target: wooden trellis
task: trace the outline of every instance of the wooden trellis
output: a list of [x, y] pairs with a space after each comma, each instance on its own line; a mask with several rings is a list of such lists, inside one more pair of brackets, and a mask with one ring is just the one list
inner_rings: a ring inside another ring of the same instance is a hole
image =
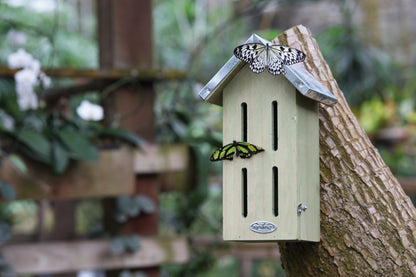
[[[179, 145], [166, 148], [154, 144], [155, 133], [153, 104], [154, 100], [153, 81], [180, 79], [185, 76], [185, 72], [169, 71], [152, 69], [152, 32], [151, 1], [120, 1], [103, 0], [97, 1], [100, 70], [77, 70], [61, 69], [45, 70], [50, 77], [78, 77], [88, 80], [73, 87], [49, 89], [42, 96], [44, 100], [51, 101], [77, 93], [94, 90], [101, 90], [113, 83], [123, 79], [142, 82], [140, 89], [130, 86], [116, 86], [113, 92], [104, 104], [106, 111], [106, 119], [111, 121], [113, 116], [130, 112], [132, 116], [121, 119], [120, 126], [144, 138], [151, 143], [138, 152], [125, 147], [117, 150], [102, 151], [98, 163], [80, 162], [75, 164], [64, 176], [58, 177], [48, 174], [38, 165], [29, 165], [27, 174], [21, 172], [6, 161], [0, 173], [5, 180], [16, 186], [18, 199], [49, 199], [53, 201], [55, 213], [55, 228], [48, 238], [54, 241], [33, 241], [7, 245], [2, 248], [2, 252], [6, 259], [18, 274], [56, 274], [73, 272], [84, 269], [116, 270], [126, 268], [142, 269], [148, 276], [158, 276], [158, 266], [163, 263], [185, 263], [189, 258], [187, 243], [183, 238], [158, 238], [158, 208], [154, 213], [129, 220], [123, 230], [123, 234], [138, 234], [141, 239], [141, 247], [136, 253], [114, 256], [108, 255], [108, 240], [91, 241], [87, 240], [74, 240], [74, 209], [72, 199], [91, 197], [108, 199], [113, 196], [127, 194], [132, 195], [141, 194], [145, 195], [157, 204], [161, 186], [172, 187], [169, 182], [188, 182], [185, 171], [189, 168], [189, 160], [188, 147]], [[108, 222], [112, 220], [111, 206], [104, 205], [104, 224], [116, 225]], [[15, 72], [1, 67], [0, 75], [12, 77]], [[170, 178], [164, 178], [164, 173], [169, 174]], [[142, 108], [137, 110], [139, 100]]]
[[[134, 179], [150, 174], [157, 174], [161, 179], [165, 174], [169, 174], [171, 182], [188, 182], [180, 176], [189, 168], [189, 153], [186, 145], [174, 145], [167, 147], [162, 147], [151, 145], [140, 151], [130, 151], [126, 148], [102, 151], [98, 162], [80, 162], [61, 177], [54, 176], [47, 171], [40, 171], [39, 165], [29, 163], [29, 171], [27, 175], [20, 172], [6, 161], [0, 171], [1, 177], [15, 185], [18, 199], [37, 199], [66, 200], [74, 198], [93, 197], [102, 197], [126, 194], [131, 194], [134, 190]], [[128, 267], [140, 268], [142, 267], [157, 266], [163, 263], [183, 263], [190, 259], [186, 240], [182, 238], [159, 238], [155, 235], [141, 237], [141, 245], [140, 250], [132, 254], [110, 255], [108, 250], [109, 240], [84, 240], [49, 242], [29, 242], [7, 245], [2, 248], [2, 252], [6, 259], [18, 274], [44, 274], [70, 272], [88, 269], [114, 269]], [[166, 184], [169, 188], [173, 184]]]

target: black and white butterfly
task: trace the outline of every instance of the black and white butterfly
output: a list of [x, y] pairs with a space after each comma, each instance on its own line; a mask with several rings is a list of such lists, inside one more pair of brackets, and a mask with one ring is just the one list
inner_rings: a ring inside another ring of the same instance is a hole
[[286, 72], [283, 65], [289, 65], [301, 62], [305, 60], [306, 56], [302, 51], [290, 47], [279, 45], [256, 43], [248, 43], [239, 46], [234, 49], [234, 55], [238, 58], [248, 63], [251, 70], [255, 73], [259, 73], [263, 71], [267, 67], [269, 72], [274, 75], [285, 74]]

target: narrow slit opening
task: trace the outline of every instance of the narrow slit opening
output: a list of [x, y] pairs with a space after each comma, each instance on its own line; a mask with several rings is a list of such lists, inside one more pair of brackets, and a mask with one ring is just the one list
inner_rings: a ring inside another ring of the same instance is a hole
[[247, 170], [246, 168], [242, 168], [242, 213], [243, 217], [247, 217], [248, 213], [247, 188]]
[[278, 215], [278, 169], [275, 165], [272, 169], [273, 173], [273, 214], [276, 218]]
[[242, 141], [247, 142], [247, 103], [243, 102], [241, 105], [241, 109], [242, 131]]
[[272, 142], [272, 147], [275, 152], [278, 148], [278, 105], [277, 101], [273, 101], [272, 104], [272, 137], [273, 135]]

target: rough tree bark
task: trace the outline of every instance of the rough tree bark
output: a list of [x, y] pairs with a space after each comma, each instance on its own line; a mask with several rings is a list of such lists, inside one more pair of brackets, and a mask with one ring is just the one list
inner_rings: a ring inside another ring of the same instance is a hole
[[307, 28], [300, 25], [288, 30], [275, 39], [274, 43], [288, 45], [304, 51], [307, 56], [304, 66], [334, 94], [339, 101], [334, 107], [320, 105], [320, 141], [321, 215], [321, 243], [279, 242], [282, 262], [288, 276], [416, 276], [416, 209], [386, 165], [351, 111], [328, 66], [324, 60], [316, 42]]

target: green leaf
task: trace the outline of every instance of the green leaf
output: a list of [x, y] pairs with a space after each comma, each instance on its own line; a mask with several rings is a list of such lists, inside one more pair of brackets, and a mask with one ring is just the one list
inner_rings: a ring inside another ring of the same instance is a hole
[[14, 187], [9, 184], [4, 182], [0, 182], [0, 196], [9, 201], [11, 201], [15, 199], [16, 193]]
[[14, 166], [15, 167], [23, 173], [26, 174], [28, 173], [28, 170], [26, 165], [22, 159], [18, 156], [18, 155], [12, 154], [8, 156], [8, 159]]
[[116, 138], [131, 144], [138, 147], [139, 147], [147, 142], [146, 141], [133, 133], [124, 129], [114, 128], [106, 128], [102, 130], [101, 130], [99, 134], [100, 136]]
[[147, 214], [153, 213], [155, 210], [155, 205], [151, 199], [143, 195], [139, 195], [135, 196], [134, 200], [140, 209], [140, 211], [142, 211]]
[[132, 252], [134, 252], [140, 249], [141, 245], [140, 239], [139, 236], [135, 235], [131, 235], [133, 236], [128, 236], [124, 238], [125, 246], [127, 251]]
[[126, 249], [126, 245], [123, 238], [119, 237], [112, 239], [110, 242], [109, 248], [109, 252], [114, 255], [120, 255], [124, 253]]
[[11, 238], [12, 234], [12, 230], [10, 224], [6, 223], [8, 222], [0, 221], [0, 243], [3, 243]]
[[133, 273], [132, 275], [128, 270], [123, 270], [119, 275], [119, 277], [133, 277]]
[[141, 245], [140, 239], [138, 235], [134, 235], [130, 236], [124, 236], [113, 238], [110, 242], [109, 248], [109, 252], [114, 255], [120, 255], [126, 252], [134, 252], [140, 249]]
[[119, 211], [119, 213], [124, 214], [127, 216], [132, 217], [139, 215], [140, 211], [140, 206], [129, 196], [121, 196], [117, 197], [117, 207]]
[[59, 131], [58, 130], [58, 135], [64, 146], [71, 151], [72, 154], [77, 158], [90, 161], [97, 161], [99, 154], [97, 147], [92, 144], [84, 137], [79, 133], [64, 129]]
[[53, 169], [55, 173], [60, 174], [64, 172], [67, 167], [69, 163], [69, 154], [67, 150], [65, 148], [59, 141], [55, 140], [54, 140], [52, 144], [52, 156], [53, 164], [52, 162]]
[[51, 149], [51, 145], [47, 138], [41, 134], [37, 133], [37, 132], [26, 129], [22, 129], [15, 133], [16, 139], [21, 143], [26, 146], [28, 151], [24, 151], [24, 149], [19, 149], [21, 150], [36, 160], [40, 160], [50, 164], [51, 159], [50, 158]]

